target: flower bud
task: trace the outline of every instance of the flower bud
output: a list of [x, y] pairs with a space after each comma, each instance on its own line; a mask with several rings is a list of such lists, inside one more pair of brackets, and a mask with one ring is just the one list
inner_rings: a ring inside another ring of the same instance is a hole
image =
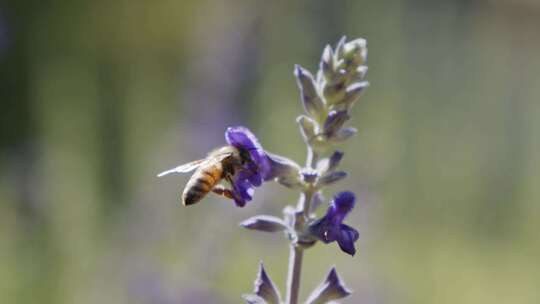
[[332, 137], [329, 139], [335, 142], [342, 142], [348, 139], [353, 136], [357, 133], [357, 129], [355, 128], [344, 128], [340, 130]]
[[368, 67], [364, 65], [360, 65], [362, 66], [357, 67], [356, 72], [356, 74], [353, 80], [359, 80], [363, 79], [366, 75], [368, 70]]
[[330, 156], [329, 160], [329, 164], [327, 170], [328, 171], [332, 171], [338, 166], [342, 159], [344, 155], [344, 152], [340, 151], [336, 151]]
[[329, 158], [325, 158], [317, 163], [317, 170], [320, 172], [332, 172], [339, 164], [344, 154], [342, 151], [335, 151]]
[[324, 83], [323, 92], [324, 95], [324, 89], [328, 86], [333, 86], [337, 84], [344, 84], [349, 80], [350, 76], [345, 69], [341, 68], [336, 68], [330, 79], [324, 79], [327, 81]]
[[314, 120], [309, 117], [304, 115], [300, 115], [296, 120], [299, 125], [302, 136], [303, 137], [305, 142], [309, 144], [314, 138], [316, 136], [317, 130], [317, 124]]
[[297, 79], [297, 84], [300, 90], [301, 96], [306, 113], [317, 119], [324, 115], [324, 104], [317, 91], [315, 81], [311, 73], [307, 70], [296, 64], [294, 73]]
[[367, 53], [366, 40], [362, 38], [359, 38], [352, 41], [345, 43], [343, 50], [343, 58], [350, 62], [352, 66], [357, 66], [361, 65], [365, 63], [367, 59]]
[[338, 42], [336, 47], [335, 52], [336, 53], [338, 58], [343, 58], [344, 56], [344, 47], [346, 40], [346, 36], [342, 36], [340, 40]]
[[334, 70], [334, 55], [332, 49], [330, 45], [327, 45], [324, 50], [321, 58], [320, 65], [320, 70], [322, 74], [326, 81], [328, 81], [333, 78]]
[[367, 81], [362, 81], [364, 82], [359, 82], [349, 85], [346, 89], [345, 98], [344, 96], [343, 100], [339, 102], [345, 105], [347, 109], [350, 109], [356, 100], [357, 100], [364, 90], [366, 88], [370, 85]]
[[322, 177], [319, 181], [319, 185], [329, 185], [334, 183], [343, 179], [347, 176], [347, 173], [343, 171], [335, 171], [337, 172], [333, 172]]
[[323, 89], [323, 94], [325, 99], [329, 105], [335, 104], [340, 102], [345, 96], [346, 92], [345, 91], [345, 79], [344, 77], [341, 81], [325, 85]]
[[324, 129], [324, 134], [328, 136], [331, 136], [341, 129], [343, 125], [350, 117], [347, 112], [348, 111], [343, 110], [341, 111], [331, 111], [328, 116], [324, 124], [323, 131]]

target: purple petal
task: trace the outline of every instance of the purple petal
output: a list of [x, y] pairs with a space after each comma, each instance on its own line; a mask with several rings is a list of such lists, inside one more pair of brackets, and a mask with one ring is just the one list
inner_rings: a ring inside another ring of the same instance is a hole
[[246, 175], [246, 171], [241, 171], [236, 176], [232, 186], [233, 188], [234, 199], [236, 204], [241, 207], [245, 206], [246, 202], [252, 200], [254, 190], [252, 185]]
[[241, 180], [236, 183], [236, 188], [237, 192], [243, 200], [248, 201], [252, 200], [253, 192], [254, 190], [251, 184], [246, 180]]
[[335, 241], [339, 238], [340, 228], [339, 224], [336, 225], [332, 220], [328, 215], [328, 214], [317, 220], [311, 224], [309, 229], [311, 234], [318, 239], [325, 243], [329, 243]]
[[238, 207], [244, 207], [246, 203], [246, 202], [242, 200], [235, 197], [234, 199], [235, 203]]
[[254, 134], [250, 130], [246, 128], [241, 126], [227, 128], [225, 133], [226, 141], [230, 144], [236, 147], [241, 148], [248, 150], [257, 149], [262, 148], [258, 142], [258, 141]]
[[339, 236], [337, 239], [337, 241], [341, 250], [351, 255], [352, 256], [354, 256], [356, 250], [354, 246], [354, 242], [358, 240], [359, 236], [359, 235], [358, 231], [351, 227], [343, 224], [342, 223]]
[[247, 203], [245, 199], [244, 199], [240, 196], [235, 193], [233, 198], [236, 205], [236, 206], [240, 207], [244, 207], [246, 204]]
[[227, 143], [240, 149], [246, 150], [249, 154], [252, 160], [257, 166], [263, 178], [270, 174], [270, 164], [265, 152], [255, 135], [248, 129], [242, 126], [238, 126], [236, 127], [230, 127], [225, 131], [225, 136]]
[[327, 170], [332, 171], [330, 170], [334, 170], [339, 164], [344, 155], [345, 154], [341, 151], [335, 151], [331, 156], [329, 159], [329, 165]]
[[259, 169], [260, 174], [263, 180], [267, 181], [272, 179], [271, 172], [272, 171], [270, 162], [268, 158], [266, 156], [258, 163]]
[[247, 177], [252, 184], [256, 187], [259, 187], [262, 183], [263, 178], [261, 173], [257, 166], [253, 163], [248, 163], [248, 168], [245, 172], [247, 173]]
[[336, 194], [333, 199], [331, 203], [331, 207], [333, 212], [335, 212], [337, 216], [341, 217], [341, 221], [354, 207], [355, 203], [355, 196], [353, 192], [348, 191], [344, 191]]

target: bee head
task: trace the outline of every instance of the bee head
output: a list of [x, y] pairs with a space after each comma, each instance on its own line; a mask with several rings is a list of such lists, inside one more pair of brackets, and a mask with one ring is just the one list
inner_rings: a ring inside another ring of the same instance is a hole
[[230, 153], [230, 157], [228, 157], [224, 159], [224, 163], [228, 166], [230, 166], [231, 170], [232, 170], [237, 167], [241, 167], [245, 165], [247, 162], [251, 161], [250, 157], [249, 152], [243, 149], [232, 146], [225, 146], [216, 151], [218, 152], [216, 153]]
[[250, 151], [247, 149], [231, 146], [223, 147], [224, 151], [232, 152], [232, 156], [228, 161], [231, 165], [236, 166], [243, 166], [252, 162], [253, 161], [250, 154]]

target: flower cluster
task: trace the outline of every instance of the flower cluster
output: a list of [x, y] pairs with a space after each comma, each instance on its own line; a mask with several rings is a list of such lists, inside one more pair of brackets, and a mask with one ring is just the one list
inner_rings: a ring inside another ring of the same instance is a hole
[[305, 142], [317, 151], [322, 152], [332, 148], [333, 144], [341, 142], [351, 137], [358, 131], [354, 128], [343, 126], [350, 118], [350, 112], [354, 104], [364, 90], [369, 84], [364, 78], [367, 72], [366, 62], [367, 58], [366, 40], [358, 39], [348, 42], [343, 36], [334, 51], [328, 44], [324, 50], [316, 78], [307, 70], [298, 65], [295, 68], [295, 73], [306, 115], [302, 115], [297, 118]]

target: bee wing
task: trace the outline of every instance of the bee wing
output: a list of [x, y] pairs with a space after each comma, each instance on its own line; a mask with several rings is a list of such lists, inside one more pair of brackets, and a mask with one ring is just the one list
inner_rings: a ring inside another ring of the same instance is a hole
[[[190, 171], [196, 168], [196, 167], [203, 166], [208, 166], [210, 167], [222, 162], [225, 159], [231, 156], [233, 154], [228, 152], [226, 153], [222, 153], [215, 155], [210, 156], [206, 159], [200, 160], [200, 163], [196, 165], [193, 169], [189, 170]], [[180, 168], [181, 166], [180, 167], [169, 170], [161, 174], [166, 174], [170, 173], [169, 171], [177, 172], [173, 170]], [[187, 171], [182, 171], [182, 173], [189, 172]], [[188, 166], [190, 163], [184, 165]]]
[[204, 162], [205, 162], [205, 159], [200, 159], [202, 160], [198, 160], [187, 163], [171, 169], [165, 171], [158, 174], [157, 177], [161, 177], [172, 173], [186, 173], [194, 170], [198, 167]]
[[229, 157], [234, 153], [228, 152], [226, 153], [221, 153], [217, 155], [213, 158], [213, 161], [218, 162], [220, 162]]

